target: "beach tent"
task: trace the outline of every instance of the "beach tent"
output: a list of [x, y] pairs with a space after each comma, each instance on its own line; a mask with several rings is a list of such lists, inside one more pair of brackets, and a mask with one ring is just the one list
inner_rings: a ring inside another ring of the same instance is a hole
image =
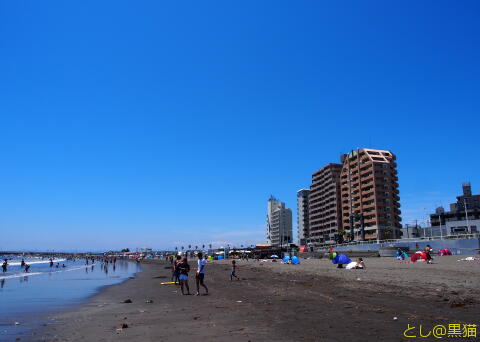
[[288, 256], [284, 256], [284, 258], [282, 260], [283, 263], [286, 263], [290, 261], [290, 257]]
[[427, 260], [427, 257], [425, 252], [422, 252], [418, 251], [412, 255], [411, 260], [413, 262], [415, 262], [421, 260]]
[[338, 254], [332, 259], [332, 263], [335, 264], [348, 264], [352, 262], [346, 255], [342, 254]]
[[223, 256], [219, 255], [218, 258], [218, 260], [222, 260], [223, 258]]
[[444, 249], [439, 250], [438, 255], [442, 256], [447, 255], [452, 255], [452, 253], [448, 248], [444, 248]]
[[293, 256], [291, 259], [292, 264], [296, 265], [300, 264], [300, 261], [298, 257], [297, 256]]

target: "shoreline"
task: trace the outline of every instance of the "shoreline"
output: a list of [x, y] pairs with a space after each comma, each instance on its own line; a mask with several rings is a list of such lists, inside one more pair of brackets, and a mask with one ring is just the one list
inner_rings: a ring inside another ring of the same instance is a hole
[[[144, 270], [135, 278], [105, 289], [76, 310], [51, 316], [56, 320], [37, 333], [35, 341], [176, 341], [180, 339], [185, 342], [202, 340], [214, 342], [229, 341], [365, 341], [370, 340], [401, 341], [407, 324], [430, 326], [453, 323], [479, 324], [480, 305], [477, 299], [478, 292], [469, 290], [474, 285], [467, 282], [465, 288], [459, 289], [457, 279], [460, 272], [478, 279], [480, 272], [480, 262], [461, 264], [453, 258], [441, 257], [435, 265], [398, 263], [391, 258], [366, 258], [367, 270], [352, 270], [338, 269], [325, 260], [302, 260], [302, 265], [237, 261], [240, 281], [229, 282], [229, 260], [208, 262], [205, 282], [211, 291], [209, 296], [182, 296], [176, 285], [159, 285], [163, 281], [168, 281], [171, 273], [166, 262], [153, 260], [140, 263]], [[190, 260], [192, 268], [189, 282], [194, 294], [193, 264]], [[399, 274], [404, 276], [404, 282], [394, 285]], [[132, 304], [122, 303], [131, 298]], [[120, 329], [124, 322], [129, 328]]]
[[[27, 282], [33, 282], [24, 288], [13, 286], [7, 289], [3, 298], [6, 302], [7, 308], [15, 304], [17, 299], [22, 301], [23, 308], [19, 310], [15, 309], [11, 311], [5, 310], [1, 320], [2, 329], [0, 340], [13, 340], [30, 341], [51, 322], [51, 317], [76, 310], [88, 304], [93, 298], [112, 286], [120, 285], [143, 270], [135, 266], [131, 271], [120, 270], [130, 266], [122, 266], [121, 263], [117, 269], [118, 274], [111, 273], [109, 277], [104, 277], [102, 269], [100, 279], [97, 271], [101, 270], [100, 265], [96, 268], [97, 272], [91, 276], [93, 271], [89, 272], [89, 277], [82, 272], [84, 268], [90, 269], [92, 265], [83, 265], [78, 269], [67, 269], [59, 271], [38, 273]], [[30, 300], [37, 301], [41, 305], [28, 305]], [[50, 279], [53, 274], [61, 277], [54, 280]], [[49, 292], [42, 292], [51, 286], [55, 287]], [[27, 274], [19, 278], [29, 278], [31, 274]], [[29, 291], [26, 297], [22, 298], [25, 290]], [[120, 262], [134, 263], [127, 260]]]

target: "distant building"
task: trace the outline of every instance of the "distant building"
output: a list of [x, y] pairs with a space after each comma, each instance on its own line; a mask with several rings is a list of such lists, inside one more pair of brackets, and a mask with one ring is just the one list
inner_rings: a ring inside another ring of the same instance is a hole
[[470, 233], [475, 233], [479, 231], [480, 223], [480, 194], [472, 195], [471, 184], [467, 182], [462, 184], [463, 195], [457, 196], [457, 202], [450, 204], [450, 211], [445, 211], [443, 207], [437, 208], [435, 213], [430, 215], [430, 220], [432, 227], [441, 226], [442, 234], [446, 235], [450, 235]]
[[272, 196], [268, 201], [267, 224], [267, 242], [273, 246], [287, 246], [292, 240], [292, 214], [291, 209], [285, 208], [285, 203], [279, 201]]
[[306, 245], [306, 239], [309, 235], [309, 197], [310, 189], [302, 189], [297, 192], [297, 224], [299, 245]]
[[355, 241], [361, 239], [361, 226], [363, 222], [366, 240], [379, 239], [395, 239], [401, 237], [401, 225], [399, 196], [396, 157], [391, 151], [362, 148], [342, 156], [343, 167], [341, 173], [342, 223], [347, 234], [353, 229]]
[[309, 234], [306, 242], [311, 246], [317, 246], [323, 244], [335, 244], [335, 237], [342, 228], [341, 203], [340, 175], [342, 168], [341, 164], [330, 163], [312, 174], [312, 180], [309, 197]]

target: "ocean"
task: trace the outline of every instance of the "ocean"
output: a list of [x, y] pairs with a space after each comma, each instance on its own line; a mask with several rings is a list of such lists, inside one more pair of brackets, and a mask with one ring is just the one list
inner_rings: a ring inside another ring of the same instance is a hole
[[[54, 259], [52, 268], [49, 259], [33, 258], [25, 258], [25, 262], [31, 266], [27, 274], [21, 266], [21, 258], [16, 257], [8, 261], [7, 273], [0, 273], [0, 340], [4, 340], [19, 337], [26, 337], [32, 329], [38, 328], [47, 323], [48, 314], [56, 313], [82, 303], [89, 297], [98, 292], [100, 288], [122, 282], [141, 270], [140, 266], [134, 262], [122, 260], [117, 260], [115, 265], [111, 263], [103, 265], [99, 260], [86, 266], [85, 259], [69, 260], [61, 258]], [[10, 257], [0, 255], [1, 260]]]

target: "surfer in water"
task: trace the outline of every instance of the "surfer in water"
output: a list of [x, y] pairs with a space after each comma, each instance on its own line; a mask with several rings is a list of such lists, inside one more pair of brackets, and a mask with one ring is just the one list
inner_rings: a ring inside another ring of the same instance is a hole
[[25, 272], [28, 273], [30, 267], [31, 266], [25, 263]]
[[8, 260], [6, 259], [4, 259], [4, 261], [2, 265], [2, 269], [3, 273], [7, 272], [7, 270]]
[[54, 262], [53, 264], [53, 260], [54, 259], [50, 258], [50, 267], [53, 267]]
[[21, 263], [21, 267], [25, 267], [25, 262], [23, 258], [22, 257]]

